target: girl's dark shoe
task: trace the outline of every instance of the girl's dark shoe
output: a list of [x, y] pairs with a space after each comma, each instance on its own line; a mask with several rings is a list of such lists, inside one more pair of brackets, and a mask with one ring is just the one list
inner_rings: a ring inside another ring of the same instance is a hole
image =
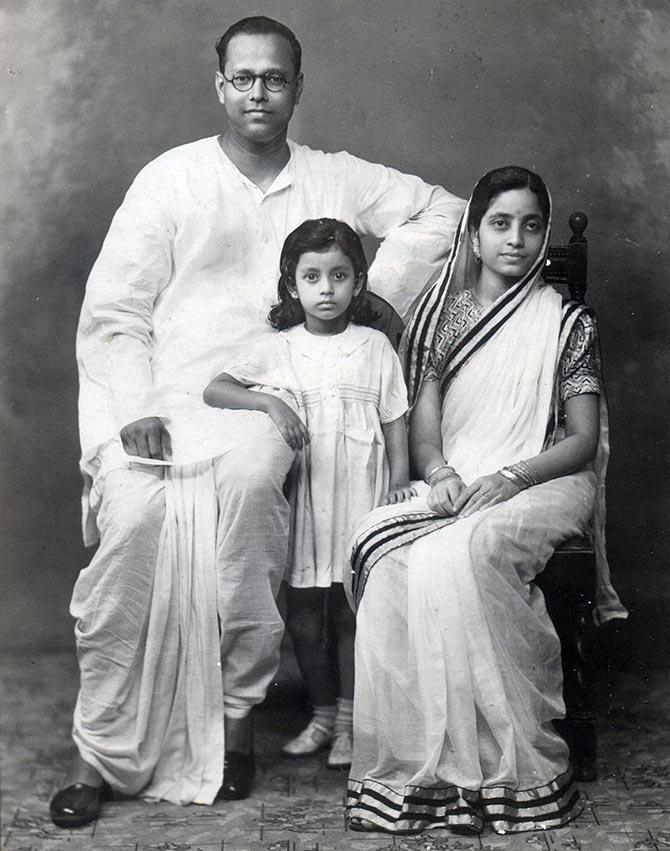
[[103, 790], [102, 786], [94, 787], [80, 783], [76, 783], [59, 790], [50, 802], [50, 817], [57, 826], [65, 828], [76, 828], [81, 827], [93, 821], [100, 815]]
[[247, 798], [250, 794], [255, 773], [255, 762], [253, 753], [249, 754], [244, 754], [233, 751], [227, 751], [225, 755], [223, 779], [217, 798], [222, 798], [228, 800], [239, 800]]

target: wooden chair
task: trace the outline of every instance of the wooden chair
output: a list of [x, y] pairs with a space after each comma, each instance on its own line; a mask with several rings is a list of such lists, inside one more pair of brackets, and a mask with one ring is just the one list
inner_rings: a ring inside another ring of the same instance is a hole
[[[574, 770], [578, 780], [591, 781], [596, 779], [597, 739], [595, 725], [596, 715], [593, 695], [594, 667], [591, 661], [595, 628], [592, 615], [595, 602], [595, 557], [593, 543], [589, 536], [569, 541], [558, 549], [537, 581], [537, 585], [543, 590], [548, 610], [561, 641], [566, 719], [555, 724], [568, 744]], [[573, 300], [584, 302], [587, 284], [587, 240], [584, 235], [588, 222], [587, 215], [575, 211], [568, 219], [572, 235], [566, 244], [552, 245], [549, 250], [548, 261], [543, 274], [544, 279], [560, 290], [565, 289]]]
[[[592, 613], [595, 599], [595, 559], [592, 541], [588, 538], [571, 540], [557, 550], [536, 582], [544, 593], [548, 611], [561, 641], [566, 718], [555, 723], [570, 749], [570, 757], [577, 780], [595, 781], [597, 745], [593, 694], [594, 668], [590, 660], [594, 628]], [[585, 213], [575, 212], [568, 218], [572, 235], [568, 242], [550, 245], [544, 279], [579, 302], [584, 302], [587, 279], [587, 241], [584, 235], [588, 222]], [[375, 327], [384, 332], [397, 350], [404, 326], [399, 316], [385, 300], [371, 293], [370, 300], [375, 317]]]

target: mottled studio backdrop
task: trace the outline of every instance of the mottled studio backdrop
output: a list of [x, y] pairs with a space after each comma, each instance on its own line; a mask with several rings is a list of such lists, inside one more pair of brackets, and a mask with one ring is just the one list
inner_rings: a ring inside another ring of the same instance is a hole
[[667, 655], [668, 551], [668, 199], [670, 147], [670, 11], [666, 0], [524, 0], [356, 0], [251, 2], [203, 0], [4, 0], [1, 10], [3, 119], [0, 145], [2, 240], [0, 371], [2, 646], [30, 649], [69, 647], [72, 643], [67, 606], [74, 578], [89, 557], [80, 544], [74, 336], [85, 281], [114, 211], [139, 167], [169, 147], [221, 131], [222, 120], [213, 85], [216, 37], [233, 21], [247, 14], [267, 13], [293, 27], [304, 46], [305, 93], [291, 127], [294, 139], [329, 151], [341, 149], [412, 172], [465, 196], [481, 172], [513, 161], [541, 172], [555, 197], [555, 237], [566, 237], [569, 211], [582, 208], [590, 218], [590, 302], [599, 313], [612, 418], [613, 456], [609, 481], [609, 543], [612, 565], [631, 618], [623, 636], [632, 653], [661, 661]]

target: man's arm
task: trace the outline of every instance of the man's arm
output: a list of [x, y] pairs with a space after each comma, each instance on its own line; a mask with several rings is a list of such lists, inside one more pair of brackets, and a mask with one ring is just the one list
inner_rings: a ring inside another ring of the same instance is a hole
[[[172, 244], [174, 226], [154, 188], [153, 170], [150, 165], [135, 180], [113, 220], [99, 256], [89, 278], [82, 310], [77, 341], [77, 351], [80, 368], [82, 440], [84, 452], [95, 449], [95, 442], [121, 433], [125, 451], [145, 457], [164, 458], [169, 454], [169, 437], [154, 407], [152, 396], [153, 311], [155, 302], [162, 289], [168, 284], [172, 273]], [[86, 446], [86, 441], [93, 441], [93, 446]]]
[[439, 186], [430, 186], [416, 176], [403, 174], [394, 169], [352, 158], [356, 163], [356, 177], [359, 205], [357, 227], [359, 233], [372, 235], [383, 240], [368, 274], [370, 289], [389, 301], [401, 316], [405, 316], [414, 300], [431, 278], [438, 274], [447, 258], [457, 225], [466, 203]]

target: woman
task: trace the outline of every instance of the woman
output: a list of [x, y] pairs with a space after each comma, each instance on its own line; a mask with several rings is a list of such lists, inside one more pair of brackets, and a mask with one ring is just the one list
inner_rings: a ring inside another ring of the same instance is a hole
[[587, 307], [568, 302], [542, 281], [550, 221], [550, 198], [539, 176], [513, 165], [489, 173], [479, 180], [458, 231], [444, 278], [421, 298], [405, 335], [404, 348], [411, 403], [410, 446], [415, 473], [423, 479], [412, 503], [376, 509], [357, 535], [354, 547], [352, 593], [358, 606], [353, 760], [349, 784], [349, 817], [352, 828], [400, 832], [448, 826], [456, 830], [479, 832], [487, 822], [497, 832], [543, 829], [564, 824], [579, 814], [579, 796], [570, 779], [567, 748], [551, 724], [564, 714], [559, 643], [539, 589], [531, 583], [560, 543], [587, 530], [593, 514], [598, 539], [599, 593], [597, 619], [627, 616], [610, 584], [602, 541], [606, 426], [595, 321]]

